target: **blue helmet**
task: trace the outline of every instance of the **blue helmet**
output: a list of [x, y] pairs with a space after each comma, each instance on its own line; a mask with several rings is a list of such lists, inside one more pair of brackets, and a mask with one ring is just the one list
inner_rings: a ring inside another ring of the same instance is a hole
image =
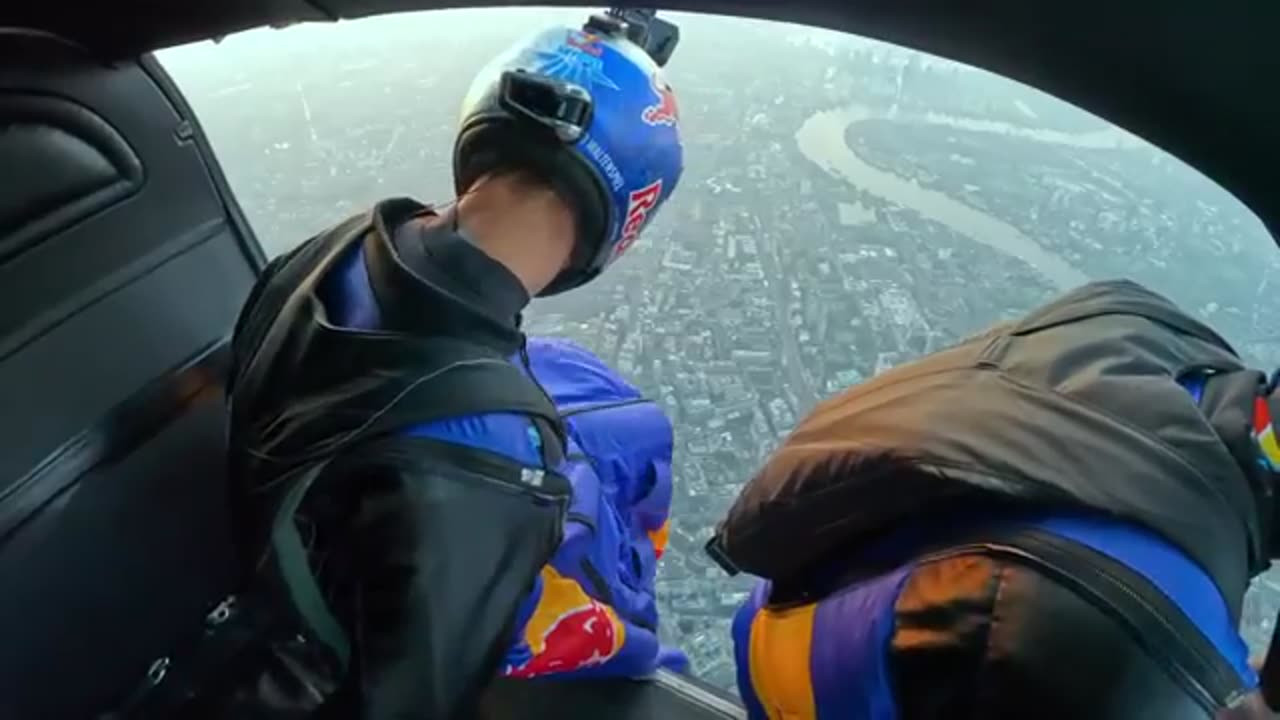
[[543, 31], [503, 53], [480, 72], [464, 99], [454, 157], [455, 184], [459, 194], [488, 172], [513, 167], [531, 171], [552, 185], [576, 212], [577, 240], [570, 264], [541, 295], [555, 294], [587, 282], [628, 250], [677, 186], [683, 167], [683, 155], [675, 97], [658, 64], [627, 36], [626, 25], [598, 15], [581, 30], [563, 27]]

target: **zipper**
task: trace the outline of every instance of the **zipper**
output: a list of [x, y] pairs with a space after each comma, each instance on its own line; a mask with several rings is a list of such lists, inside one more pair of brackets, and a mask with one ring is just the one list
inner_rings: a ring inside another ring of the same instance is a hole
[[1034, 528], [1013, 528], [975, 541], [925, 556], [920, 562], [929, 562], [974, 553], [1006, 559], [1036, 568], [1123, 625], [1152, 660], [1160, 666], [1209, 713], [1236, 706], [1249, 694], [1235, 670], [1179, 607], [1144, 577], [1122, 564], [1087, 547]]
[[457, 471], [466, 473], [472, 478], [511, 493], [532, 497], [544, 502], [567, 505], [571, 490], [569, 480], [554, 468], [543, 471], [542, 485], [533, 485], [525, 481], [525, 472], [530, 468], [488, 451], [472, 448], [430, 438], [413, 437], [409, 438], [395, 438], [397, 442], [372, 446], [371, 455], [376, 453], [381, 459], [402, 468], [416, 469], [421, 461], [407, 452], [407, 446], [414, 445], [430, 447], [433, 458], [439, 458], [451, 463]]
[[[560, 465], [568, 448], [567, 431], [561, 419], [556, 425], [550, 428], [543, 428], [542, 424], [537, 419], [530, 417], [536, 430], [543, 436], [540, 449], [545, 470], [552, 470]], [[533, 372], [527, 348], [527, 336], [521, 331], [520, 336], [519, 354], [526, 377], [532, 382], [547, 401], [551, 408], [557, 408], [554, 400]], [[549, 444], [552, 439], [559, 446], [557, 451], [553, 451]]]
[[551, 405], [555, 407], [554, 400], [545, 389], [532, 370], [531, 363], [527, 348], [527, 336], [521, 333], [520, 340], [519, 353], [525, 374], [534, 384]]
[[651, 403], [652, 401], [647, 398], [641, 397], [622, 400], [605, 401], [583, 405], [561, 412], [559, 416], [563, 419], [578, 415], [602, 410], [635, 405]]

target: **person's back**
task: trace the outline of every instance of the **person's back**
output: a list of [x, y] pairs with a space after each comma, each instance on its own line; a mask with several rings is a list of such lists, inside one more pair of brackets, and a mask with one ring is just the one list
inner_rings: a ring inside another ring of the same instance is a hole
[[[231, 481], [244, 573], [241, 608], [200, 657], [175, 662], [173, 677], [199, 673], [189, 667], [216, 663], [231, 674], [200, 681], [195, 699], [185, 686], [151, 693], [138, 707], [187, 704], [186, 717], [453, 717], [467, 714], [483, 687], [500, 671], [513, 642], [510, 632], [541, 573], [560, 547], [573, 488], [564, 462], [565, 426], [549, 396], [528, 375], [519, 317], [531, 298], [570, 290], [591, 280], [624, 253], [678, 183], [683, 155], [676, 125], [644, 125], [639, 110], [659, 100], [660, 70], [620, 25], [600, 21], [599, 35], [566, 28], [548, 30], [502, 56], [480, 73], [468, 94], [453, 159], [458, 203], [440, 211], [406, 199], [390, 199], [330, 229], [270, 264], [246, 303], [235, 331], [229, 396]], [[565, 64], [545, 63], [545, 54], [589, 56], [610, 71], [610, 86], [584, 87]]]
[[768, 578], [738, 612], [733, 630], [741, 690], [752, 717], [977, 718], [1211, 718], [1217, 713], [1261, 713], [1255, 674], [1236, 628], [1248, 578], [1265, 569], [1272, 553], [1271, 456], [1254, 438], [1271, 431], [1266, 376], [1244, 367], [1221, 338], [1159, 297], [1127, 282], [1088, 285], [1014, 323], [877, 377], [822, 404], [802, 422], [743, 491], [710, 547], [725, 565]]

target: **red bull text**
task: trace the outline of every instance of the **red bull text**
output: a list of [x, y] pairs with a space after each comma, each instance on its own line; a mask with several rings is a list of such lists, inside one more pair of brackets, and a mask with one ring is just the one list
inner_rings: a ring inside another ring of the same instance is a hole
[[663, 180], [659, 179], [646, 186], [630, 193], [628, 199], [628, 204], [621, 237], [614, 252], [614, 259], [625, 252], [634, 244], [650, 213], [657, 204], [660, 197], [663, 185]]

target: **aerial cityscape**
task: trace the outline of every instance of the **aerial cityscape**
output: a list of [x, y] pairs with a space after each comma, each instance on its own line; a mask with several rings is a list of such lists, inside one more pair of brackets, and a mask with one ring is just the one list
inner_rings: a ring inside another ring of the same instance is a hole
[[[727, 689], [734, 681], [728, 621], [754, 581], [727, 577], [701, 549], [738, 490], [778, 442], [817, 401], [895, 365], [945, 346], [1090, 279], [1129, 277], [1167, 295], [1222, 332], [1249, 362], [1268, 368], [1280, 364], [1280, 318], [1263, 312], [1270, 285], [1280, 281], [1280, 253], [1257, 219], [1225, 191], [1149, 143], [1059, 100], [989, 73], [891, 45], [802, 26], [677, 14], [683, 38], [667, 74], [678, 95], [687, 169], [675, 194], [631, 253], [600, 280], [578, 292], [536, 302], [526, 322], [529, 333], [570, 336], [598, 354], [668, 410], [676, 430], [671, 540], [657, 581], [664, 637], [690, 654], [696, 675]], [[473, 72], [521, 34], [550, 23], [581, 24], [581, 10], [476, 10], [422, 13], [323, 26], [263, 30], [161, 53], [161, 59], [190, 100], [261, 243], [274, 255], [380, 198], [404, 194], [439, 203], [453, 198], [450, 159], [457, 108]], [[1280, 575], [1261, 577], [1245, 602], [1244, 635], [1256, 653], [1266, 647], [1280, 602]]]

